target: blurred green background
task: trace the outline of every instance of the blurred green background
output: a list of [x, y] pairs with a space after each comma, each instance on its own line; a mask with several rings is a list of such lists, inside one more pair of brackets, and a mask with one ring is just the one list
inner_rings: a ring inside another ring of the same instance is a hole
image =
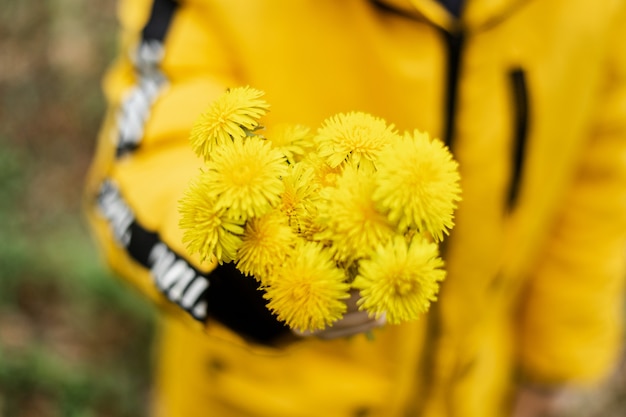
[[116, 49], [115, 1], [44, 0], [37, 2], [3, 0], [0, 15], [0, 413], [2, 417], [55, 416], [90, 417], [95, 416], [136, 417], [144, 415], [149, 392], [150, 344], [154, 328], [153, 312], [146, 302], [109, 274], [96, 253], [80, 210], [83, 181], [95, 144], [95, 139], [104, 108], [100, 80]]
[[[80, 209], [83, 181], [94, 148], [97, 131], [104, 109], [100, 80], [116, 49], [115, 0], [45, 0], [34, 2], [3, 0], [0, 17], [0, 417], [137, 417], [145, 415], [150, 394], [151, 341], [154, 333], [154, 311], [143, 299], [109, 274], [99, 258], [84, 223]], [[576, 407], [576, 416], [626, 417], [626, 369], [598, 393], [585, 398]]]

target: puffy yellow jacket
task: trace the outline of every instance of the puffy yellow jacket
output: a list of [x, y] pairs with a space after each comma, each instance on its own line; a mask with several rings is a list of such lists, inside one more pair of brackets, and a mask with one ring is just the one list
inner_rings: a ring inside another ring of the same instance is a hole
[[[120, 2], [121, 53], [103, 82], [109, 106], [87, 187], [86, 198], [90, 223], [110, 265], [165, 310], [158, 359], [155, 416], [181, 417], [206, 416], [371, 416], [505, 416], [514, 383], [521, 379], [548, 384], [595, 381], [610, 370], [620, 346], [626, 221], [626, 21], [623, 1], [561, 0], [469, 0], [460, 20], [432, 0], [255, 1], [231, 0], [129, 0]], [[448, 274], [438, 302], [421, 321], [377, 330], [373, 341], [361, 336], [333, 341], [310, 340], [276, 344], [285, 330], [253, 307], [260, 293], [232, 274], [232, 269], [204, 264], [186, 253], [178, 226], [177, 200], [201, 166], [188, 141], [189, 128], [208, 103], [227, 88], [244, 84], [262, 90], [272, 107], [266, 125], [282, 122], [316, 125], [337, 112], [362, 111], [384, 118], [402, 130], [421, 129], [447, 141], [461, 166], [463, 196], [445, 252]]]

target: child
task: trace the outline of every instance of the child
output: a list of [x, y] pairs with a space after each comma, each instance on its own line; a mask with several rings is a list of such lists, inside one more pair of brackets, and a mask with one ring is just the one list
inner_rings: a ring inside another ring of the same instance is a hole
[[[549, 403], [566, 386], [596, 383], [612, 369], [620, 348], [626, 219], [626, 29], [623, 1], [598, 6], [594, 1], [469, 1], [458, 18], [441, 4], [425, 0], [359, 0], [306, 2], [129, 0], [120, 3], [121, 55], [104, 80], [109, 107], [85, 195], [90, 221], [110, 266], [164, 309], [159, 347], [154, 416], [420, 416], [510, 416], [517, 390], [521, 390], [516, 416], [532, 415], [533, 402]], [[394, 327], [360, 315], [354, 332], [374, 328], [374, 340], [344, 334], [294, 335], [268, 311], [254, 280], [241, 276], [231, 264], [216, 266], [187, 253], [179, 226], [178, 199], [201, 166], [187, 139], [192, 125], [208, 104], [228, 88], [245, 85], [264, 90], [271, 107], [267, 127], [283, 122], [316, 126], [327, 117], [340, 112], [363, 111], [384, 118], [401, 130], [419, 129], [444, 140], [459, 161], [463, 194], [445, 250], [447, 276], [438, 299], [424, 319]]]

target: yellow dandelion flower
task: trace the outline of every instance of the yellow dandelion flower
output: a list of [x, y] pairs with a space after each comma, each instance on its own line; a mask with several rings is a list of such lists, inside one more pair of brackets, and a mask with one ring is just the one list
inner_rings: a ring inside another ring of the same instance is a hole
[[388, 323], [395, 324], [416, 319], [429, 310], [431, 302], [436, 301], [436, 297], [439, 287], [439, 282], [445, 278], [445, 272], [442, 268], [444, 262], [439, 258], [437, 245], [417, 235], [409, 244], [403, 236], [397, 236], [387, 245], [379, 247], [371, 259], [361, 260], [359, 268], [359, 273], [351, 285], [360, 291], [361, 298], [358, 302], [359, 307], [378, 317], [385, 313]]
[[190, 253], [198, 253], [203, 260], [216, 258], [219, 263], [232, 262], [242, 242], [240, 237], [243, 233], [243, 222], [231, 219], [226, 215], [225, 210], [216, 208], [215, 200], [208, 197], [207, 186], [205, 182], [196, 179], [192, 181], [179, 202], [179, 211], [180, 215], [179, 226], [183, 231], [183, 241]]
[[221, 209], [226, 209], [230, 217], [245, 219], [256, 216], [260, 216], [267, 212], [280, 203], [281, 195], [283, 188], [282, 178], [286, 172], [287, 166], [283, 156], [278, 150], [272, 149], [269, 142], [256, 137], [243, 140], [237, 139], [215, 149], [211, 160], [207, 165], [207, 170], [202, 174], [202, 178], [206, 185], [209, 197], [216, 199], [216, 208]]
[[289, 166], [287, 175], [283, 178], [284, 190], [281, 196], [280, 210], [288, 217], [290, 225], [295, 233], [303, 237], [311, 235], [315, 231], [314, 222], [317, 212], [317, 208], [316, 204], [319, 199], [319, 186], [314, 179], [314, 174], [312, 169], [309, 165], [302, 163], [297, 163]]
[[269, 300], [268, 307], [278, 318], [292, 328], [301, 331], [322, 329], [339, 319], [346, 312], [346, 303], [341, 301], [349, 297], [349, 285], [344, 281], [345, 276], [343, 271], [337, 268], [330, 258], [329, 254], [324, 251], [321, 246], [312, 242], [301, 240], [287, 259], [283, 266], [275, 270], [275, 274], [266, 290], [265, 298]]
[[282, 264], [295, 238], [285, 216], [277, 211], [273, 211], [261, 217], [253, 218], [247, 222], [242, 239], [242, 243], [237, 254], [237, 268], [246, 275], [253, 275], [262, 285], [267, 285], [268, 278], [271, 274], [274, 267]]
[[267, 136], [271, 142], [273, 147], [279, 150], [283, 153], [290, 164], [293, 164], [301, 160], [304, 155], [313, 150], [313, 136], [310, 128], [302, 125], [280, 124], [273, 127], [271, 131], [268, 131]]
[[453, 225], [453, 213], [460, 198], [460, 191], [458, 165], [443, 143], [437, 139], [431, 140], [428, 134], [415, 131], [412, 136], [409, 132], [386, 149], [380, 154], [377, 165], [378, 170], [375, 177], [377, 187], [373, 197], [387, 211], [391, 221], [398, 224], [399, 229], [415, 228], [421, 232], [428, 232], [439, 242]]
[[384, 120], [363, 112], [352, 112], [346, 114], [340, 113], [326, 120], [318, 131], [316, 137], [319, 155], [333, 168], [337, 167], [345, 162], [350, 160], [358, 166], [375, 166], [375, 161], [381, 150], [397, 136], [392, 125], [388, 126]]
[[395, 228], [384, 213], [378, 210], [372, 197], [374, 186], [371, 176], [349, 164], [338, 180], [336, 187], [325, 188], [322, 192], [323, 202], [320, 206], [320, 212], [318, 220], [323, 225], [323, 230], [318, 237], [322, 240], [331, 240], [337, 261], [351, 261], [369, 255], [375, 247], [386, 243], [395, 234]]
[[338, 166], [333, 168], [315, 152], [307, 155], [300, 163], [305, 165], [311, 168], [313, 172], [313, 180], [321, 187], [334, 186], [343, 169], [343, 165]]
[[264, 94], [263, 92], [246, 86], [229, 89], [214, 101], [209, 107], [197, 120], [190, 133], [190, 140], [193, 148], [197, 155], [209, 160], [211, 153], [214, 148], [235, 138], [243, 138], [259, 127], [259, 119], [265, 115], [269, 108], [267, 102], [261, 98]]

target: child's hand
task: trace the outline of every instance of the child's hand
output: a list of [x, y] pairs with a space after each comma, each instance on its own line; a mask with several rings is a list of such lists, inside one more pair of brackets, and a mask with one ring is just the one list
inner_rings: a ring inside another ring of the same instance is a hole
[[379, 327], [383, 326], [386, 322], [384, 315], [377, 319], [370, 316], [368, 312], [358, 310], [357, 303], [359, 296], [358, 291], [352, 289], [350, 298], [346, 302], [347, 306], [347, 310], [343, 318], [334, 323], [333, 325], [322, 330], [308, 331], [293, 331], [297, 336], [304, 337], [315, 337], [327, 340], [355, 335], [361, 333], [365, 333]]
[[576, 390], [568, 388], [560, 388], [544, 389], [527, 386], [521, 386], [518, 390], [515, 400], [512, 417], [541, 417], [560, 416], [564, 415], [567, 411], [571, 411], [576, 398], [580, 393]]

